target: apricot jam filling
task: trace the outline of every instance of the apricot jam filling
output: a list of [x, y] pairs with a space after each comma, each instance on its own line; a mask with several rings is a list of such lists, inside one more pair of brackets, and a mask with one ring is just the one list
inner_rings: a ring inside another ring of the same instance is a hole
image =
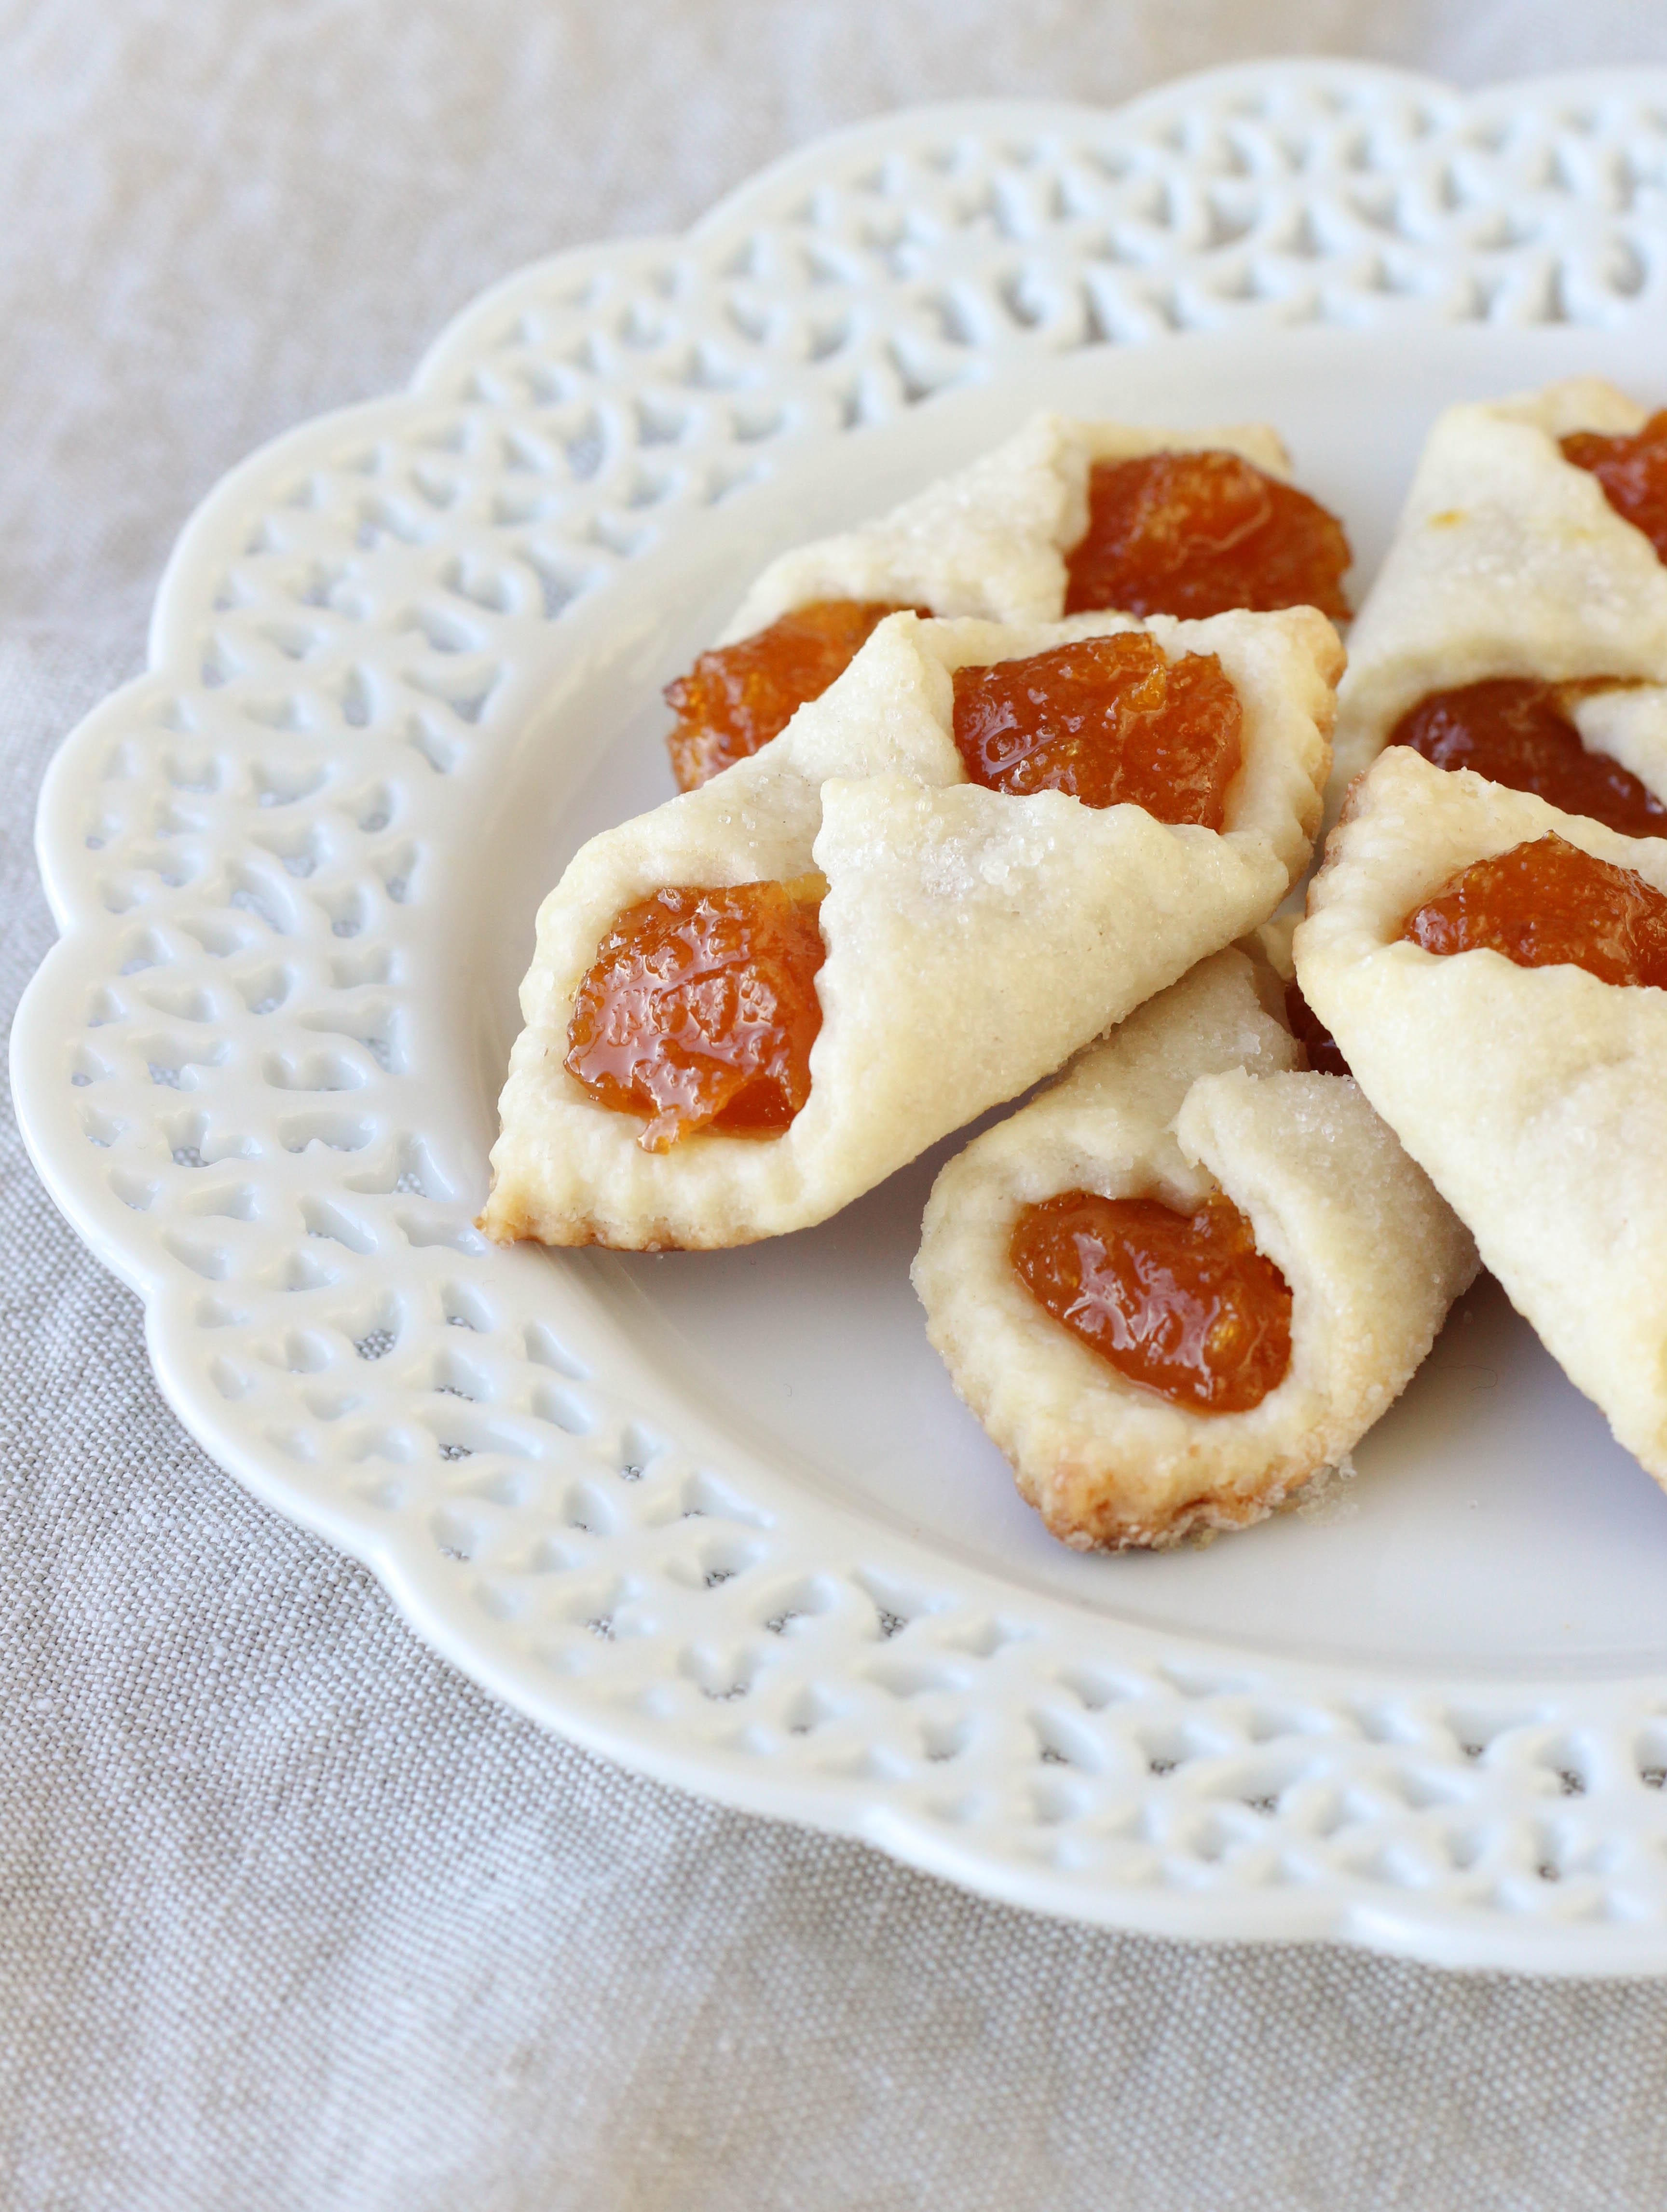
[[751, 637], [701, 653], [691, 670], [666, 687], [664, 696], [678, 718], [666, 741], [679, 789], [691, 790], [778, 736], [799, 706], [822, 695], [844, 670], [881, 620], [904, 609], [891, 603], [827, 600], [796, 608]]
[[1350, 611], [1341, 585], [1353, 557], [1342, 524], [1317, 501], [1228, 451], [1207, 449], [1096, 464], [1090, 473], [1088, 529], [1068, 557], [1067, 614], [1111, 607], [1142, 615], [1159, 612], [1197, 618], [1234, 608], [1269, 611], [1309, 604], [1332, 617], [1347, 618]]
[[1613, 687], [1607, 682], [1554, 684], [1530, 679], [1500, 678], [1427, 695], [1400, 719], [1389, 742], [1407, 745], [1441, 769], [1469, 769], [1499, 784], [1539, 795], [1564, 812], [1587, 816], [1632, 837], [1667, 835], [1667, 809], [1637, 777], [1604, 755], [1586, 751], [1567, 708], [1581, 693]]
[[1290, 1360], [1292, 1295], [1280, 1271], [1257, 1252], [1250, 1224], [1231, 1200], [1217, 1194], [1189, 1214], [1150, 1198], [1114, 1200], [1074, 1189], [1022, 1210], [1012, 1236], [1009, 1258], [1020, 1279], [1044, 1309], [1130, 1381], [1192, 1411], [1221, 1414], [1253, 1409], [1283, 1379]]
[[1058, 789], [1097, 809], [1133, 802], [1165, 823], [1223, 828], [1226, 792], [1241, 763], [1243, 712], [1238, 694], [1214, 655], [1189, 655], [1171, 664], [1149, 635], [1130, 632], [1080, 640], [1020, 659], [963, 668], [954, 677], [953, 735], [969, 777], [976, 783], [1015, 795]]
[[1568, 461], [1596, 476], [1612, 508], [1648, 537], [1658, 557], [1667, 560], [1667, 410], [1653, 414], [1635, 434], [1612, 435], [1579, 431], [1560, 441], [1562, 453]]
[[788, 1127], [811, 1091], [809, 1055], [822, 1021], [814, 980], [825, 956], [818, 916], [825, 881], [814, 875], [791, 884], [762, 880], [727, 888], [662, 888], [618, 914], [575, 998], [565, 1066], [600, 1104], [646, 1121], [637, 1141], [647, 1152], [663, 1152], [691, 1132], [709, 1127], [724, 1134], [769, 1137]]
[[1490, 948], [1524, 968], [1573, 963], [1608, 983], [1667, 988], [1667, 898], [1636, 872], [1594, 858], [1555, 836], [1547, 836], [1469, 866], [1439, 894], [1407, 915], [1400, 936], [1439, 956]]

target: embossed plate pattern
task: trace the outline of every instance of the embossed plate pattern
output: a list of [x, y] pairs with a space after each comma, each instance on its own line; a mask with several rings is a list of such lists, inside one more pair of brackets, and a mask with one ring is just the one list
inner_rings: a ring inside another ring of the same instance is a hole
[[1341, 1936], [1448, 1962], [1607, 1973], [1667, 1966], [1667, 1640], [1655, 1626], [1667, 1552], [1661, 1501], [1495, 1303], [1473, 1301], [1409, 1398], [1362, 1452], [1358, 1504], [1162, 1562], [1083, 1562], [1044, 1545], [929, 1362], [902, 1281], [930, 1163], [810, 1237], [703, 1263], [494, 1251], [471, 1227], [535, 898], [583, 833], [665, 793], [654, 696], [776, 547], [886, 502], [1046, 402], [1188, 418], [1269, 411], [1297, 445], [1305, 478], [1344, 506], [1369, 567], [1434, 405], [1591, 364], [1647, 390], [1667, 289], [1667, 78], [1645, 71], [1556, 80], [1476, 96], [1371, 68], [1284, 64], [1195, 78], [1116, 112], [990, 103], [893, 116], [811, 148], [750, 185], [684, 239], [614, 243], [531, 268], [483, 297], [443, 335], [408, 393], [310, 424], [235, 471], [188, 526], [158, 593], [148, 674], [106, 702], [64, 745], [41, 799], [40, 859], [62, 933], [15, 1030], [13, 1083], [33, 1156], [82, 1234], [142, 1295], [161, 1385], [204, 1446], [264, 1497], [368, 1561], [418, 1629], [491, 1690], [599, 1751], [742, 1806], [845, 1829], [975, 1888], [1042, 1909], [1188, 1936]]

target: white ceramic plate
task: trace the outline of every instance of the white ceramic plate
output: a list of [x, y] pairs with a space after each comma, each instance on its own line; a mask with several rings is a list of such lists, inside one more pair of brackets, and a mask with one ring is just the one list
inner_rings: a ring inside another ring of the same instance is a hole
[[820, 1230], [732, 1255], [630, 1257], [493, 1250], [472, 1230], [535, 904], [583, 836], [668, 793], [659, 698], [776, 550], [887, 505], [1045, 405], [1175, 422], [1266, 416], [1287, 434], [1305, 483], [1344, 514], [1369, 574], [1429, 419], [1442, 404], [1591, 368], [1663, 401], [1667, 80], [1640, 73], [1459, 96], [1389, 73], [1327, 64], [1226, 71], [1118, 112], [991, 105], [894, 117], [815, 147], [749, 186], [686, 240], [611, 245], [527, 270], [467, 311], [403, 396], [311, 424], [236, 471], [191, 523], [159, 592], [149, 675], [111, 699], [66, 742], [42, 797], [40, 850], [63, 938], [31, 988], [14, 1036], [14, 1086], [45, 1180], [92, 1246], [142, 1292], [161, 1385], [206, 1448], [266, 1498], [370, 1562], [416, 1626], [481, 1683], [581, 1742], [664, 1778], [758, 1810], [848, 1830], [977, 1889], [1047, 1910], [1181, 1935], [1345, 1937], [1450, 1962], [1611, 1973], [1667, 1965], [1667, 1504], [1490, 1289], [1465, 1302], [1426, 1370], [1319, 1509], [1165, 1559], [1084, 1559], [1048, 1540], [928, 1349], [906, 1274], [936, 1153]]

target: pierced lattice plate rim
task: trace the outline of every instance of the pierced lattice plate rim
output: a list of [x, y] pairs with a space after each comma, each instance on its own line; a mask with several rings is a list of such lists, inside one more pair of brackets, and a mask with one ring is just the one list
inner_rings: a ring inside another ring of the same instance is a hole
[[109, 700], [64, 744], [41, 797], [40, 860], [63, 937], [30, 988], [13, 1037], [14, 1091], [41, 1174], [83, 1237], [145, 1298], [151, 1354], [169, 1401], [215, 1456], [271, 1502], [368, 1560], [421, 1632], [490, 1690], [604, 1753], [749, 1808], [843, 1828], [970, 1887], [1031, 1906], [1176, 1935], [1348, 1938], [1451, 1962], [1597, 1973], [1667, 1966], [1667, 1671], [1554, 1678], [1293, 1660], [1094, 1613], [787, 1473], [640, 1354], [593, 1278], [478, 1239], [479, 1115], [503, 1042], [478, 1004], [485, 959], [458, 846], [505, 824], [531, 751], [588, 713], [607, 670], [641, 672], [671, 633], [645, 611], [689, 584], [690, 545], [733, 578], [807, 483], [828, 487], [850, 453], [924, 451], [1022, 380], [1185, 331], [1266, 363], [1293, 325], [1408, 334], [1428, 326], [1640, 332], [1667, 303], [1667, 77], [1617, 71], [1461, 96], [1397, 73], [1326, 64], [1214, 72], [1110, 113], [1016, 102], [928, 110], [861, 126], [767, 171], [681, 240], [626, 241], [562, 257], [509, 278], [457, 319], [405, 394], [309, 424], [234, 471], [188, 526], [159, 590], [148, 674]]

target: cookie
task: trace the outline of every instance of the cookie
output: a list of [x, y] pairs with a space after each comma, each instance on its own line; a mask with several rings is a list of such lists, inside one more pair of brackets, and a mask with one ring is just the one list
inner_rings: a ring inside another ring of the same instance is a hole
[[[1402, 1389], [1427, 1352], [1450, 1304], [1476, 1270], [1472, 1241], [1350, 1079], [1305, 1072], [1301, 1053], [1280, 1017], [1277, 982], [1240, 950], [1224, 950], [1142, 1007], [1037, 1099], [970, 1145], [939, 1176], [927, 1208], [913, 1278], [932, 1340], [961, 1395], [1011, 1462], [1019, 1488], [1055, 1535], [1076, 1549], [1169, 1547], [1198, 1530], [1240, 1528], [1263, 1517], [1347, 1453]], [[1079, 1190], [1115, 1200], [1154, 1199], [1184, 1216], [1224, 1193], [1288, 1290], [1288, 1361], [1280, 1379], [1247, 1411], [1201, 1411], [1131, 1378], [1040, 1303], [1013, 1266], [1013, 1237], [1027, 1208]]]

